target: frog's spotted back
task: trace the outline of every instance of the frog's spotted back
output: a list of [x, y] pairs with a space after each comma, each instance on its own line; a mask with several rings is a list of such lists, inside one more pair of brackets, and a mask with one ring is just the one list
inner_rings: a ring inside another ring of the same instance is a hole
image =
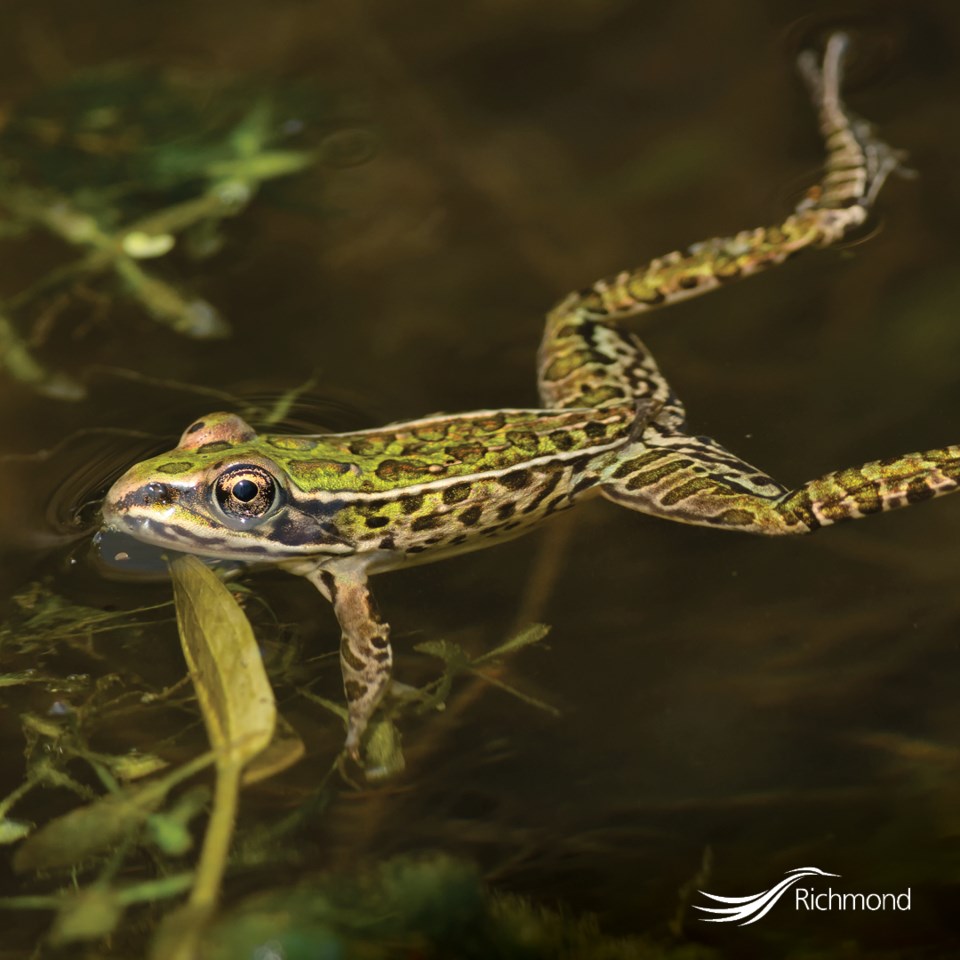
[[341, 491], [356, 493], [389, 493], [405, 487], [419, 487], [440, 481], [478, 477], [544, 461], [562, 461], [596, 453], [623, 442], [635, 429], [638, 407], [632, 402], [613, 407], [563, 412], [516, 410], [489, 411], [409, 422], [383, 429], [311, 438], [263, 437], [263, 446], [284, 466], [299, 489], [306, 492]]
[[675, 521], [763, 534], [802, 534], [839, 521], [904, 506], [954, 491], [960, 481], [960, 447], [953, 446], [881, 460], [832, 473], [791, 490], [710, 440], [685, 433], [686, 412], [644, 344], [621, 324], [637, 314], [674, 303], [777, 265], [803, 250], [832, 245], [863, 224], [885, 180], [901, 158], [848, 112], [839, 94], [847, 37], [831, 36], [821, 63], [806, 53], [799, 64], [816, 103], [827, 150], [827, 172], [791, 215], [778, 224], [701, 242], [595, 284], [565, 299], [549, 314], [537, 359], [542, 410], [506, 410], [431, 417], [374, 430], [314, 437], [260, 436], [232, 413], [211, 414], [188, 427], [175, 451], [134, 466], [109, 492], [103, 509], [106, 523], [148, 541], [209, 556], [272, 562], [308, 577], [332, 603], [342, 628], [341, 663], [349, 709], [348, 752], [358, 758], [362, 734], [389, 685], [392, 658], [388, 627], [378, 613], [367, 583], [370, 574], [483, 547], [523, 532], [581, 498], [598, 492], [622, 506]]

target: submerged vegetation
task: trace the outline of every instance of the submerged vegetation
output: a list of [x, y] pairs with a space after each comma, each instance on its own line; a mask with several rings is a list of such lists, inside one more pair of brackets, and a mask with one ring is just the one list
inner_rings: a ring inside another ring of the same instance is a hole
[[[225, 955], [264, 924], [262, 903], [239, 922], [210, 930], [230, 860], [241, 789], [279, 775], [304, 757], [304, 742], [279, 713], [251, 624], [229, 589], [199, 560], [185, 555], [171, 562], [178, 631], [193, 690], [192, 698], [181, 682], [157, 692], [134, 688], [121, 676], [76, 677], [70, 686], [35, 669], [0, 675], [0, 685], [11, 687], [31, 683], [58, 689], [63, 699], [45, 716], [23, 713], [22, 725], [28, 760], [26, 780], [0, 803], [0, 845], [17, 845], [11, 864], [18, 873], [53, 878], [54, 891], [0, 899], [0, 910], [53, 910], [50, 944], [97, 940], [117, 932], [126, 909], [188, 894], [185, 905], [162, 915], [151, 956], [186, 959], [211, 955], [212, 944], [225, 943]], [[435, 865], [395, 866], [386, 871], [407, 870], [426, 888], [418, 894], [401, 883], [376, 892], [357, 879], [372, 901], [327, 901], [320, 892], [300, 893], [303, 916], [294, 910], [273, 936], [287, 936], [302, 923], [311, 950], [381, 935], [378, 923], [360, 919], [366, 910], [377, 916], [389, 899], [400, 896], [407, 905], [388, 925], [392, 936], [402, 930], [442, 952], [444, 938], [457, 929], [459, 908], [445, 917], [443, 936], [422, 923], [412, 901], [448, 887], [452, 877], [471, 888], [471, 923], [502, 923], [489, 917], [479, 881], [469, 869], [442, 860]], [[486, 654], [471, 659], [457, 644], [441, 641], [420, 644], [417, 648], [442, 662], [443, 672], [420, 689], [407, 688], [373, 728], [368, 739], [366, 777], [383, 780], [404, 769], [397, 720], [406, 713], [434, 712], [446, 707], [456, 675], [467, 672], [542, 708], [549, 708], [497, 678], [495, 666], [502, 658], [542, 639], [548, 631], [539, 625], [523, 631]], [[20, 597], [18, 619], [0, 627], [0, 650], [8, 663], [58, 644], [71, 644], [96, 661], [103, 631], [139, 631], [127, 618], [71, 605], [36, 586]], [[119, 720], [149, 729], [150, 721], [137, 719], [138, 706], [148, 713], [162, 703], [188, 718], [182, 731], [172, 730], [157, 755], [136, 750], [111, 755], [90, 746], [104, 726], [114, 727]], [[351, 782], [342, 754], [305, 799], [301, 815], [292, 816], [272, 836], [273, 853], [259, 853], [264, 868], [296, 839], [298, 824], [341, 784]], [[72, 792], [81, 804], [37, 827], [20, 812], [30, 810], [30, 796], [50, 788]], [[183, 752], [194, 697], [206, 728], [209, 750], [175, 764], [159, 755]], [[296, 692], [345, 721], [346, 709], [304, 686]], [[196, 821], [209, 806], [199, 854], [195, 854]], [[214, 771], [213, 791], [198, 776], [211, 766]], [[437, 917], [446, 915], [442, 899], [430, 908]], [[76, 882], [64, 889], [58, 879], [69, 873]], [[281, 661], [275, 682], [288, 684]], [[544, 935], [559, 922], [540, 920]], [[505, 913], [515, 918], [522, 906], [515, 904]], [[575, 924], [570, 937], [586, 936]]]
[[[75, 401], [84, 395], [84, 384], [75, 374], [49, 369], [40, 358], [44, 341], [56, 336], [74, 300], [92, 301], [109, 314], [117, 301], [130, 300], [150, 318], [187, 337], [201, 339], [227, 337], [231, 326], [214, 305], [190, 291], [181, 265], [210, 257], [222, 248], [221, 221], [243, 214], [265, 183], [297, 174], [317, 163], [353, 164], [370, 157], [370, 134], [348, 128], [332, 103], [325, 118], [316, 103], [299, 105], [326, 136], [307, 148], [294, 146], [306, 123], [290, 95], [284, 105], [266, 94], [133, 66], [120, 66], [95, 71], [23, 104], [0, 122], [0, 241], [5, 245], [29, 242], [33, 233], [44, 232], [60, 241], [61, 251], [37, 277], [21, 289], [0, 290], [0, 369], [51, 397]], [[181, 269], [164, 269], [164, 262], [179, 256]]]

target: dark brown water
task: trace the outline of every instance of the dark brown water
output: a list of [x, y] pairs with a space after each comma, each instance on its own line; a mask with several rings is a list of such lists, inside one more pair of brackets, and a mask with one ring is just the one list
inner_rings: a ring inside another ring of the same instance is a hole
[[[951, 3], [632, 3], [625, 0], [522, 0], [463, 3], [94, 3], [6, 2], [0, 34], [0, 116], [88, 67], [119, 61], [327, 95], [341, 104], [338, 124], [376, 144], [366, 162], [322, 165], [270, 189], [225, 229], [224, 249], [196, 266], [182, 259], [165, 275], [218, 306], [235, 330], [229, 341], [191, 342], [155, 325], [134, 307], [76, 295], [47, 330], [37, 354], [88, 384], [88, 398], [67, 404], [0, 378], [0, 448], [14, 455], [49, 450], [83, 429], [118, 428], [174, 439], [191, 419], [223, 403], [102, 372], [104, 366], [249, 396], [286, 390], [318, 375], [316, 393], [337, 405], [327, 427], [368, 426], [429, 412], [535, 404], [534, 356], [543, 312], [566, 291], [689, 242], [782, 218], [815, 175], [821, 156], [811, 113], [791, 62], [798, 50], [837, 24], [861, 34], [847, 99], [909, 153], [919, 178], [888, 185], [870, 241], [817, 255], [649, 319], [645, 338], [688, 407], [690, 423], [789, 484], [868, 459], [960, 441], [960, 175], [960, 15]], [[530, 619], [552, 624], [549, 646], [512, 659], [504, 678], [563, 711], [557, 720], [495, 690], [464, 686], [445, 713], [405, 728], [409, 770], [388, 788], [336, 795], [308, 837], [319, 867], [345, 868], [409, 850], [438, 849], [476, 861], [495, 886], [575, 913], [594, 911], [609, 932], [664, 935], [708, 849], [713, 865], [704, 889], [732, 897], [771, 887], [789, 869], [812, 865], [841, 875], [844, 891], [912, 891], [912, 910], [902, 913], [799, 913], [786, 901], [753, 927], [708, 924], [688, 912], [684, 934], [729, 956], [858, 956], [956, 955], [960, 885], [960, 590], [960, 500], [950, 499], [796, 541], [771, 542], [671, 525], [593, 502], [528, 539], [433, 567], [385, 576], [376, 585], [381, 607], [394, 626], [400, 678], [424, 671], [412, 643], [442, 636], [481, 652]], [[55, 537], [44, 514], [51, 492], [68, 484], [91, 495], [145, 443], [98, 434], [41, 460], [0, 462], [4, 597], [41, 577], [71, 601], [122, 610], [167, 598], [169, 589], [106, 581]], [[148, 688], [174, 682], [182, 670], [174, 627], [162, 622], [143, 644], [34, 652], [48, 673], [118, 674]], [[244, 802], [246, 816], [269, 818], [293, 808], [330, 763], [336, 730], [296, 700], [286, 713], [307, 740], [308, 760]], [[312, 657], [336, 648], [333, 615], [306, 583], [273, 575], [249, 580]], [[5, 793], [23, 778], [20, 712], [47, 710], [55, 696], [42, 687], [5, 691], [0, 778]], [[61, 256], [55, 242], [6, 240], [0, 260], [0, 298], [10, 296]], [[160, 750], [148, 729], [104, 734], [102, 748]], [[40, 927], [30, 917], [9, 954], [23, 957]], [[62, 808], [42, 799], [28, 815], [38, 820]]]

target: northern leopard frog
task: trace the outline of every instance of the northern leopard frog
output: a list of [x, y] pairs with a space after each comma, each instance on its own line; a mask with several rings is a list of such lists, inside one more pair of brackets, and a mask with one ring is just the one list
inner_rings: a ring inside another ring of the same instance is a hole
[[485, 411], [423, 419], [356, 433], [315, 436], [262, 436], [229, 412], [205, 416], [188, 427], [175, 450], [133, 466], [108, 492], [103, 511], [106, 525], [145, 541], [209, 557], [275, 564], [308, 578], [332, 604], [342, 629], [340, 653], [349, 717], [346, 749], [357, 758], [364, 730], [390, 683], [392, 655], [387, 624], [379, 615], [368, 585], [369, 575], [484, 547], [523, 533], [554, 513], [597, 493], [628, 508], [679, 522], [771, 535], [809, 533], [832, 523], [902, 506], [953, 491], [960, 475], [960, 447], [953, 446], [887, 459], [831, 473], [790, 490], [709, 439], [685, 433], [685, 411], [645, 346], [621, 321], [781, 263], [801, 250], [832, 245], [863, 224], [886, 177], [898, 167], [899, 155], [873, 136], [866, 124], [848, 113], [839, 95], [846, 37], [831, 36], [821, 63], [806, 53], [799, 63], [817, 106], [828, 153], [826, 176], [782, 223], [692, 245], [570, 295], [549, 313], [537, 361], [542, 409]]

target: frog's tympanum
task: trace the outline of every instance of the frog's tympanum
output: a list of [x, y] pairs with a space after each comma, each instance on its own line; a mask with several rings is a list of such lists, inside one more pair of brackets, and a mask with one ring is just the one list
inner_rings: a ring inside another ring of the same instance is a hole
[[830, 37], [822, 63], [806, 53], [799, 63], [814, 96], [828, 153], [826, 174], [786, 219], [774, 226], [701, 242], [595, 284], [562, 300], [549, 314], [537, 360], [541, 408], [492, 410], [431, 417], [358, 432], [317, 436], [259, 435], [239, 417], [224, 412], [202, 417], [187, 428], [175, 450], [133, 466], [109, 491], [103, 510], [106, 525], [147, 542], [207, 557], [274, 564], [308, 578], [332, 604], [342, 629], [340, 655], [349, 714], [347, 749], [357, 758], [362, 735], [390, 683], [392, 658], [388, 626], [378, 612], [368, 584], [369, 575], [486, 547], [528, 531], [550, 516], [595, 493], [629, 509], [689, 524], [768, 535], [807, 534], [827, 525], [917, 503], [956, 490], [960, 473], [960, 445], [890, 458], [840, 470], [790, 490], [709, 438], [686, 433], [684, 408], [641, 341], [624, 327], [624, 321], [782, 263], [801, 250], [831, 246], [864, 223], [884, 181], [897, 168], [900, 155], [875, 137], [868, 124], [849, 113], [839, 96], [846, 37]]

